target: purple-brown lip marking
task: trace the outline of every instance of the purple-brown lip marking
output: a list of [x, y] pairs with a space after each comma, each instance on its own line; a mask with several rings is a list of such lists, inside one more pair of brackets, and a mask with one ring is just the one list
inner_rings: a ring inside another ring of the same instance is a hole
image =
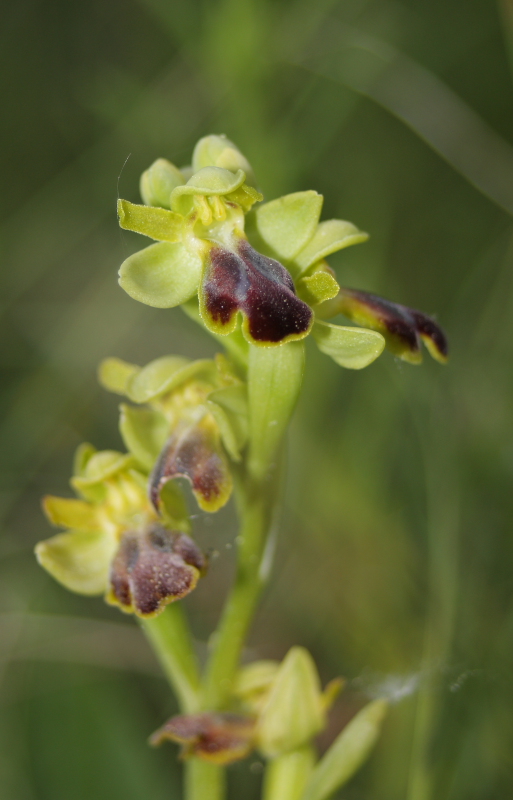
[[301, 338], [308, 333], [314, 318], [310, 307], [296, 296], [293, 281], [288, 271], [277, 261], [258, 253], [245, 239], [240, 239], [235, 252], [217, 246], [212, 248], [202, 290], [206, 313], [217, 329], [230, 325], [236, 312], [240, 311], [247, 317], [249, 335], [256, 342], [275, 344], [291, 338]]
[[200, 425], [188, 428], [178, 427], [166, 443], [150, 477], [149, 486], [150, 499], [156, 509], [158, 509], [160, 491], [166, 482], [176, 477], [185, 477], [190, 481], [194, 492], [201, 499], [206, 510], [216, 510], [225, 502], [224, 497], [232, 486], [227, 463], [218, 441], [213, 433]]
[[183, 756], [195, 755], [218, 764], [227, 764], [245, 757], [252, 750], [255, 722], [253, 718], [233, 713], [225, 712], [217, 713], [207, 712], [197, 714], [176, 716], [172, 718], [153, 734], [150, 740], [151, 745], [158, 745], [167, 739], [184, 745]]
[[403, 348], [413, 353], [420, 353], [420, 338], [429, 339], [442, 360], [448, 358], [448, 344], [445, 334], [438, 324], [430, 317], [417, 310], [398, 304], [376, 295], [360, 290], [342, 288], [339, 297], [340, 311], [351, 319], [362, 324], [366, 324], [362, 314], [366, 317], [369, 322], [374, 319], [381, 329], [400, 342]]
[[150, 616], [156, 613], [168, 603], [184, 596], [194, 589], [199, 576], [206, 568], [205, 557], [190, 538], [184, 534], [171, 531], [155, 523], [143, 532], [128, 532], [124, 534], [112, 563], [110, 577], [110, 600], [128, 610], [133, 610], [141, 616]]

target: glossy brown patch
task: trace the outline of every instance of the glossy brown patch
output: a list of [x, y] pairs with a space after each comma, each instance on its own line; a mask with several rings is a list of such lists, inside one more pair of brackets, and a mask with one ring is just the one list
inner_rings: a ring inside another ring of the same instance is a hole
[[165, 445], [150, 478], [150, 498], [154, 506], [158, 509], [160, 490], [167, 481], [177, 477], [186, 477], [190, 482], [201, 507], [208, 511], [217, 511], [227, 500], [231, 491], [231, 477], [227, 461], [222, 449], [218, 435], [213, 424], [205, 421], [193, 426], [184, 424], [177, 427]]
[[171, 531], [155, 523], [143, 532], [128, 532], [123, 536], [111, 566], [110, 579], [110, 591], [107, 599], [127, 611], [133, 611], [140, 616], [152, 616], [162, 610], [166, 604], [184, 596], [194, 589], [200, 574], [204, 571], [206, 564], [204, 556], [191, 539], [184, 534]]
[[309, 306], [296, 296], [293, 281], [287, 270], [277, 261], [258, 253], [246, 240], [240, 239], [235, 252], [216, 246], [212, 248], [202, 288], [202, 298], [205, 313], [216, 332], [222, 332], [223, 328], [232, 328], [236, 311], [241, 311], [247, 319], [247, 333], [250, 339], [258, 343], [276, 344], [288, 340], [305, 336], [311, 328], [313, 314]]
[[398, 355], [416, 361], [421, 361], [421, 338], [425, 341], [432, 355], [442, 362], [448, 358], [448, 342], [442, 329], [432, 318], [416, 310], [364, 291], [344, 288], [336, 298], [338, 310], [359, 324], [378, 330], [385, 336], [389, 348]]
[[254, 718], [230, 713], [214, 713], [207, 712], [193, 715], [175, 716], [151, 736], [150, 743], [154, 745], [159, 745], [167, 739], [184, 745], [182, 756], [187, 757], [193, 755], [208, 761], [219, 764], [227, 764], [246, 757], [252, 749], [255, 724]]

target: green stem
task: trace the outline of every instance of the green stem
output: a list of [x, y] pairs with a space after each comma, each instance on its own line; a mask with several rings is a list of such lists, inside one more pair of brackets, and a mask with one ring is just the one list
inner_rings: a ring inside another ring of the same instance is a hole
[[312, 772], [315, 761], [315, 754], [313, 749], [309, 744], [301, 748], [282, 755], [270, 761], [266, 770], [263, 791], [263, 800], [299, 800], [302, 796], [307, 782]]
[[224, 768], [217, 765], [206, 762], [196, 758], [193, 758], [185, 762], [185, 779], [184, 796], [189, 800], [219, 800], [225, 796], [226, 791], [225, 772]]
[[177, 602], [169, 605], [163, 613], [157, 617], [151, 619], [141, 620], [142, 627], [156, 654], [165, 674], [177, 697], [181, 711], [185, 713], [193, 713], [198, 710], [199, 700], [199, 671], [188, 626], [181, 604]]
[[262, 556], [270, 523], [272, 508], [269, 489], [261, 483], [247, 478], [238, 487], [242, 523], [238, 543], [238, 562], [235, 582], [225, 607], [218, 630], [215, 635], [213, 651], [203, 680], [202, 703], [203, 708], [213, 710], [225, 708], [229, 702], [233, 682], [239, 663], [241, 652], [264, 581], [261, 572]]

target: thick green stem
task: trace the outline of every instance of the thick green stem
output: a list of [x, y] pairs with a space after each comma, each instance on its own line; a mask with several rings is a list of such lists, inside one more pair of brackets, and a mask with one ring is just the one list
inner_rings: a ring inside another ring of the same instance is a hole
[[177, 602], [172, 604], [158, 617], [141, 621], [142, 627], [154, 650], [166, 676], [177, 697], [181, 711], [185, 713], [192, 713], [198, 710], [199, 700], [199, 672], [190, 634], [181, 604]]

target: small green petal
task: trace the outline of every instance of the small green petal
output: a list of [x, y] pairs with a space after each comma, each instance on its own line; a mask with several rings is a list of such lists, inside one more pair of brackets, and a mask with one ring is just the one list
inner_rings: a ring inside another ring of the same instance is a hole
[[135, 402], [143, 403], [147, 402], [160, 394], [164, 387], [165, 390], [167, 383], [178, 371], [187, 366], [191, 362], [187, 359], [179, 356], [164, 356], [150, 362], [142, 368], [138, 368], [126, 386], [126, 395]]
[[229, 170], [235, 174], [240, 168], [245, 172], [247, 181], [250, 185], [255, 186], [255, 180], [252, 169], [248, 161], [235, 144], [223, 135], [209, 135], [199, 140], [194, 148], [192, 168], [195, 173], [205, 167], [210, 166], [220, 167]]
[[362, 765], [368, 757], [379, 735], [382, 722], [389, 704], [383, 699], [378, 699], [368, 704], [349, 722], [314, 769], [301, 800], [326, 800], [339, 788], [347, 782]]
[[119, 223], [121, 228], [142, 234], [158, 241], [176, 243], [181, 241], [183, 229], [183, 219], [181, 215], [167, 209], [150, 206], [133, 204], [128, 201], [120, 199], [118, 203], [118, 211]]
[[176, 186], [184, 184], [186, 180], [178, 168], [165, 159], [161, 158], [155, 161], [142, 175], [140, 181], [140, 191], [143, 201], [146, 205], [162, 207], [166, 209], [170, 209], [170, 197], [171, 193]]
[[215, 362], [207, 359], [198, 360], [191, 362], [187, 359], [173, 356], [165, 356], [149, 363], [133, 376], [127, 387], [127, 395], [135, 403], [146, 403], [157, 397], [176, 389], [179, 385], [193, 377], [203, 374], [207, 377], [212, 377], [215, 373]]
[[93, 454], [89, 459], [81, 475], [77, 475], [72, 478], [70, 482], [73, 488], [77, 490], [84, 497], [92, 502], [102, 502], [105, 496], [105, 487], [103, 482], [114, 475], [118, 472], [131, 466], [133, 461], [132, 456], [113, 451], [101, 451]]
[[156, 308], [171, 308], [182, 304], [195, 295], [200, 281], [202, 266], [201, 259], [180, 243], [173, 244], [166, 242], [160, 242], [135, 253], [125, 260], [119, 269], [119, 284], [133, 299]]
[[306, 270], [316, 262], [341, 249], [368, 240], [368, 234], [361, 231], [350, 222], [335, 219], [322, 222], [318, 225], [313, 237], [295, 259], [302, 272]]
[[95, 447], [88, 443], [82, 443], [77, 449], [74, 456], [73, 467], [73, 476], [80, 476], [85, 474], [85, 470], [88, 462], [97, 451]]
[[340, 288], [336, 280], [330, 272], [323, 270], [319, 270], [311, 275], [300, 278], [297, 282], [297, 288], [298, 296], [309, 305], [313, 306], [333, 298], [338, 295]]
[[238, 462], [241, 458], [241, 450], [247, 441], [248, 429], [248, 408], [246, 388], [241, 385], [234, 385], [213, 392], [209, 395], [207, 404], [219, 427], [224, 446], [233, 460]]
[[117, 544], [115, 540], [101, 531], [73, 531], [57, 535], [36, 545], [35, 552], [39, 563], [58, 581], [68, 589], [77, 593], [87, 595], [99, 595], [107, 590], [110, 564], [116, 550]]
[[152, 469], [157, 459], [169, 433], [169, 425], [164, 415], [153, 409], [139, 408], [124, 404], [120, 405], [120, 431], [125, 445], [139, 463], [148, 470]]
[[100, 364], [98, 370], [98, 379], [100, 384], [106, 389], [111, 392], [122, 395], [126, 394], [129, 380], [140, 368], [137, 366], [114, 357], [105, 359]]
[[254, 219], [257, 234], [266, 246], [269, 255], [280, 260], [291, 260], [307, 244], [315, 232], [323, 203], [323, 196], [312, 190], [287, 195], [269, 202], [257, 208]]
[[201, 195], [205, 196], [214, 195], [222, 196], [233, 192], [243, 185], [246, 177], [244, 171], [239, 168], [235, 174], [229, 170], [211, 166], [207, 166], [195, 173], [185, 185], [176, 187], [171, 194], [171, 206], [173, 210], [181, 214], [188, 212], [190, 203], [186, 202], [186, 198], [196, 195]]
[[320, 321], [315, 321], [312, 332], [318, 346], [321, 351], [332, 358], [342, 367], [353, 369], [361, 369], [372, 363], [382, 352], [385, 346], [385, 340], [380, 333], [361, 328], [340, 326]]
[[63, 498], [52, 496], [47, 496], [43, 498], [43, 509], [48, 519], [54, 524], [62, 527], [79, 529], [85, 531], [94, 531], [98, 530], [98, 517], [97, 508], [89, 503], [80, 500]]

